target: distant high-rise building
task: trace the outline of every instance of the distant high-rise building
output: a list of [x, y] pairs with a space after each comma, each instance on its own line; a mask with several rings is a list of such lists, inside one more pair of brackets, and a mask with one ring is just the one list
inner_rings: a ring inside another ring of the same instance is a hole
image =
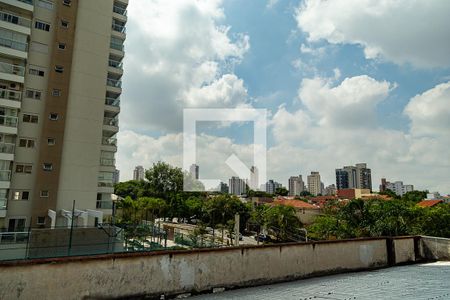
[[259, 177], [258, 170], [255, 165], [250, 168], [251, 173], [250, 174], [250, 180], [249, 184], [250, 184], [249, 188], [256, 191], [257, 190], [259, 189]]
[[288, 181], [289, 195], [292, 196], [300, 196], [300, 195], [304, 190], [305, 192], [305, 184], [303, 180], [302, 179], [302, 175], [298, 175], [300, 176], [291, 176]]
[[316, 196], [322, 193], [322, 185], [321, 178], [319, 172], [311, 172], [311, 175], [308, 175], [307, 178], [308, 190], [312, 195]]
[[143, 166], [136, 166], [133, 172], [133, 180], [138, 180], [136, 181], [144, 180], [145, 176], [145, 170]]
[[222, 182], [219, 184], [218, 191], [220, 191], [222, 193], [229, 193], [229, 187], [226, 183]]
[[113, 184], [116, 184], [120, 182], [120, 170], [116, 169], [115, 170], [113, 174]]
[[199, 166], [195, 164], [192, 164], [189, 171], [192, 177], [197, 180], [199, 179]]
[[360, 163], [355, 166], [345, 166], [341, 169], [336, 169], [336, 185], [338, 190], [345, 189], [368, 189], [372, 190], [371, 169], [367, 168], [367, 164], [363, 163]]
[[238, 177], [234, 176], [229, 179], [229, 193], [234, 195], [238, 195], [238, 196], [246, 193], [247, 191], [247, 180], [241, 179]]
[[392, 183], [385, 180], [387, 179], [383, 178], [382, 177], [380, 188], [380, 192], [384, 191], [389, 190], [393, 192], [398, 196], [402, 196], [408, 192], [410, 192], [414, 190], [414, 186], [412, 185], [404, 185], [402, 181], [397, 181]]
[[271, 179], [271, 180], [268, 181], [265, 186], [265, 191], [270, 194], [275, 194], [277, 188], [281, 188], [282, 186], [281, 184]]
[[333, 184], [330, 185], [325, 188], [325, 190], [324, 194], [328, 196], [332, 196], [336, 195], [336, 186]]
[[[115, 157], [119, 127], [120, 100], [122, 85], [125, 33], [128, 0], [77, 1], [33, 0], [0, 0], [0, 168], [0, 227], [10, 231], [23, 231], [26, 226], [52, 227], [69, 225], [74, 199], [78, 215], [76, 223], [94, 225], [96, 219], [103, 223], [102, 217], [111, 214]], [[98, 198], [108, 205], [99, 207]]]

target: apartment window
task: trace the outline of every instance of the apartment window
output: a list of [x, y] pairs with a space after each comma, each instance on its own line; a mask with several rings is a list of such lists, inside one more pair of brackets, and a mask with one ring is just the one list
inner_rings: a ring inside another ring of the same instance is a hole
[[28, 201], [30, 198], [30, 192], [28, 191], [14, 191], [12, 200], [13, 199], [15, 201]]
[[45, 225], [45, 223], [46, 217], [44, 216], [38, 216], [37, 219], [37, 225]]
[[64, 69], [64, 67], [62, 66], [57, 65], [56, 67], [55, 65], [55, 71], [58, 73], [63, 73]]
[[63, 0], [63, 4], [67, 6], [71, 6], [71, 0]]
[[30, 65], [29, 70], [29, 74], [32, 75], [43, 77], [44, 77], [45, 73], [44, 69], [40, 67], [36, 66]]
[[49, 115], [49, 119], [53, 121], [59, 120], [58, 119], [58, 114], [56, 113], [50, 113]]
[[35, 140], [31, 139], [21, 138], [19, 140], [19, 147], [30, 148], [34, 148], [35, 146]]
[[53, 164], [51, 163], [43, 163], [43, 170], [46, 171], [52, 171], [53, 169]]
[[54, 138], [48, 138], [47, 140], [47, 144], [50, 146], [52, 146], [56, 144], [56, 139]]
[[23, 122], [32, 123], [38, 123], [38, 115], [28, 114], [23, 114]]
[[40, 193], [40, 197], [43, 198], [48, 198], [49, 196], [49, 191], [47, 190], [41, 190]]
[[66, 28], [70, 27], [69, 26], [69, 22], [65, 20], [61, 19], [61, 27]]
[[15, 171], [16, 173], [31, 174], [32, 172], [32, 165], [28, 164], [17, 164], [16, 167]]
[[35, 28], [41, 30], [48, 31], [46, 32], [50, 31], [50, 24], [40, 21], [35, 21]]
[[59, 89], [53, 89], [52, 92], [52, 96], [57, 97], [61, 96], [61, 90]]
[[38, 6], [49, 10], [53, 10], [54, 5], [52, 1], [46, 0], [38, 0], [37, 3]]
[[66, 48], [66, 44], [64, 43], [58, 43], [58, 49], [63, 50], [67, 49]]
[[40, 100], [41, 100], [42, 92], [37, 90], [27, 89], [26, 92], [26, 97], [31, 99]]

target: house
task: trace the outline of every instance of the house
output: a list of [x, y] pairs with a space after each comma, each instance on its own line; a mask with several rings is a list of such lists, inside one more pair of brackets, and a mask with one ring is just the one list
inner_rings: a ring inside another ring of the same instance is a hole
[[305, 225], [313, 223], [316, 217], [321, 214], [321, 210], [318, 206], [299, 200], [290, 199], [283, 197], [278, 197], [271, 205], [279, 205], [290, 206], [295, 209], [297, 218]]

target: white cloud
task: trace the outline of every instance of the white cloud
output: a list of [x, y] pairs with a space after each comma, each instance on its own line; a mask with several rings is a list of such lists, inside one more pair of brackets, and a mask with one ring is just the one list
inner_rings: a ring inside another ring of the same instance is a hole
[[222, 1], [214, 0], [182, 0], [176, 1], [154, 0], [136, 0], [130, 2], [126, 56], [124, 82], [123, 106], [121, 118], [127, 129], [151, 131], [175, 132], [181, 130], [182, 116], [182, 109], [191, 105], [197, 107], [233, 105], [247, 101], [243, 82], [232, 73], [233, 65], [240, 62], [249, 48], [249, 37], [242, 34], [231, 36], [229, 27], [221, 25], [225, 17], [222, 7]]
[[429, 90], [421, 94], [413, 97], [405, 109], [405, 113], [411, 120], [411, 131], [416, 135], [428, 135], [441, 137], [450, 140], [450, 81], [446, 83], [440, 84]]
[[450, 52], [450, 20], [448, 16], [450, 1], [432, 0], [425, 1], [419, 0], [377, 1], [371, 0], [305, 0], [299, 7], [296, 13], [296, 17], [299, 28], [308, 34], [308, 41], [313, 42], [324, 39], [333, 44], [340, 44], [344, 43], [361, 45], [364, 49], [365, 56], [369, 59], [380, 58], [399, 64], [409, 63], [417, 67], [450, 67], [448, 56]]
[[279, 0], [268, 0], [266, 6], [267, 9], [270, 9], [277, 5], [279, 2]]
[[317, 170], [321, 172], [325, 183], [334, 183], [334, 168], [358, 162], [367, 162], [372, 169], [373, 177], [373, 186], [375, 190], [381, 177], [387, 177], [392, 180], [402, 180], [408, 183], [415, 184], [417, 188], [450, 192], [450, 186], [447, 179], [450, 160], [447, 149], [450, 142], [450, 114], [447, 108], [450, 100], [447, 93], [450, 87], [446, 84], [440, 85], [412, 98], [405, 112], [412, 122], [412, 128], [407, 132], [383, 128], [376, 120], [376, 106], [387, 97], [395, 85], [384, 81], [378, 81], [365, 75], [345, 79], [335, 86], [329, 79], [317, 78], [303, 80], [299, 92], [302, 108], [294, 112], [287, 111], [282, 105], [275, 114], [272, 123], [272, 132], [277, 144], [269, 150], [269, 159], [273, 178], [286, 181], [288, 176], [300, 173], [306, 176], [308, 172]]

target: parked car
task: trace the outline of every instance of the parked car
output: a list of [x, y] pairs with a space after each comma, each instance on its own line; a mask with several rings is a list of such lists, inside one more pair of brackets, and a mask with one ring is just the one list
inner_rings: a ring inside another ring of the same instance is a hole
[[261, 234], [256, 236], [255, 235], [255, 240], [261, 242], [268, 242], [272, 241], [271, 237], [269, 235]]

